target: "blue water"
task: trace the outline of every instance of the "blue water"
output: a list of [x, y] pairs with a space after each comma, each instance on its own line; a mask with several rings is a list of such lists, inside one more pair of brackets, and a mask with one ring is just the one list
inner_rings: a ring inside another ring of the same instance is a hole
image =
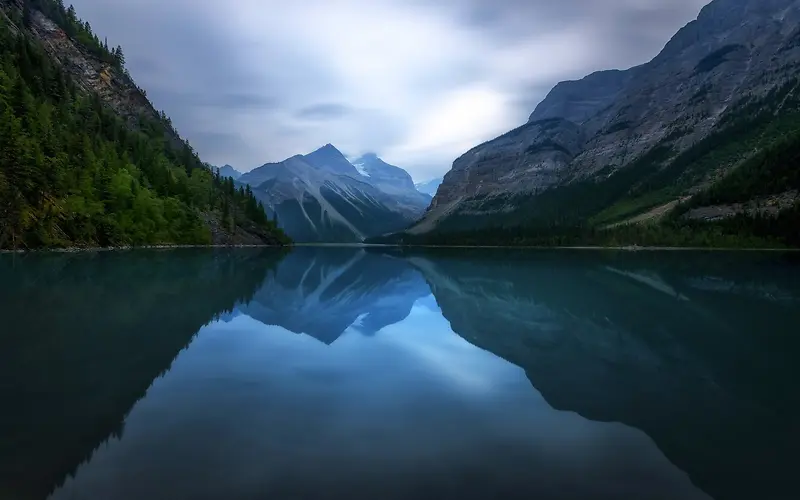
[[6, 319], [0, 355], [4, 409], [0, 418], [0, 498], [104, 499], [253, 498], [287, 499], [502, 498], [614, 498], [671, 499], [716, 498], [794, 498], [792, 465], [800, 448], [795, 384], [800, 374], [800, 263], [792, 255], [731, 253], [450, 250], [409, 252], [340, 248], [299, 248], [287, 253], [268, 250], [178, 250], [68, 255], [0, 256], [0, 311]]

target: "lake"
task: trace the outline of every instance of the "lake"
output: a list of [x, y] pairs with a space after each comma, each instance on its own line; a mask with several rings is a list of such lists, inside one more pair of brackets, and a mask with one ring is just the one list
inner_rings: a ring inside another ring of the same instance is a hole
[[0, 388], [0, 498], [19, 499], [487, 499], [736, 499], [796, 499], [796, 462], [800, 446], [800, 258], [782, 253], [447, 249], [420, 250], [300, 247], [290, 251], [186, 249], [66, 254], [0, 255]]

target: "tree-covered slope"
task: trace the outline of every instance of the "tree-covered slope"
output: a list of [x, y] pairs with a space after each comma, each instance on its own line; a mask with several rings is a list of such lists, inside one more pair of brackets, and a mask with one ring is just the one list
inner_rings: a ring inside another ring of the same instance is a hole
[[[231, 180], [215, 174], [178, 135], [163, 112], [158, 114], [124, 69], [124, 58], [121, 47], [111, 50], [91, 31], [91, 27], [78, 19], [73, 8], [65, 9], [60, 0], [0, 0], [0, 248], [31, 248], [73, 246], [109, 246], [161, 244], [287, 243], [288, 239], [269, 219], [248, 188], [236, 188]], [[76, 57], [91, 68], [102, 68], [97, 74], [98, 86], [89, 85], [80, 77], [75, 64]], [[63, 50], [56, 43], [42, 44], [45, 31], [62, 42]], [[124, 91], [126, 99], [115, 99], [114, 89]]]

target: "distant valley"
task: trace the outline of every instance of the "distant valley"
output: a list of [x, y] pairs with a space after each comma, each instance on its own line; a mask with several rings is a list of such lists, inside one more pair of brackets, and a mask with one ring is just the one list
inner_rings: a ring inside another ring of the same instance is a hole
[[425, 182], [418, 183], [415, 185], [418, 191], [422, 193], [430, 195], [432, 197], [436, 195], [437, 190], [439, 186], [442, 182], [443, 178], [439, 177]]

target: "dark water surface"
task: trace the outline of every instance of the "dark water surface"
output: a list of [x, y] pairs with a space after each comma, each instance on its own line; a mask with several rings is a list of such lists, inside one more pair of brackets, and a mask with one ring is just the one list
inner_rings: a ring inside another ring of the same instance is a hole
[[450, 250], [408, 253], [350, 248], [299, 248], [287, 253], [268, 250], [186, 250], [27, 256], [0, 255], [0, 498], [5, 499], [546, 499], [798, 499], [797, 465], [800, 448], [800, 262], [792, 255], [748, 253]]

